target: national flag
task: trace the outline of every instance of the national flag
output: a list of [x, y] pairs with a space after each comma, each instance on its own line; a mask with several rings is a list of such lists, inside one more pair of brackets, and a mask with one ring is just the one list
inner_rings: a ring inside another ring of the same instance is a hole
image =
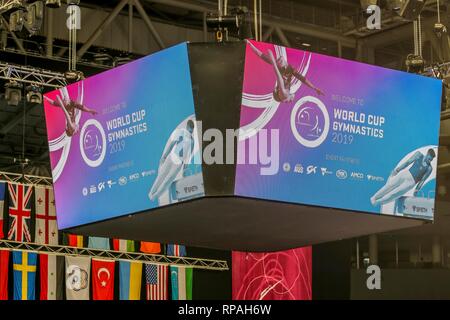
[[99, 237], [89, 237], [88, 243], [88, 247], [90, 248], [97, 249], [110, 250], [110, 242], [109, 238]]
[[146, 294], [147, 300], [168, 300], [168, 266], [166, 265], [145, 264], [146, 282]]
[[49, 187], [35, 187], [35, 200], [36, 216], [35, 239], [35, 243], [42, 244], [58, 245], [58, 231], [56, 217], [55, 203], [53, 189]]
[[39, 257], [40, 265], [39, 263], [40, 277], [40, 300], [63, 300], [64, 276], [64, 256], [59, 256], [52, 254], [40, 254]]
[[66, 268], [66, 300], [89, 300], [90, 267], [91, 257], [75, 256], [65, 256]]
[[9, 261], [10, 251], [8, 250], [0, 249], [0, 300], [8, 300], [8, 287]]
[[135, 252], [135, 241], [133, 240], [113, 239], [113, 247], [114, 251], [129, 252]]
[[82, 248], [84, 247], [84, 237], [81, 235], [67, 234], [67, 240], [68, 246]]
[[20, 251], [13, 251], [13, 267], [14, 289], [14, 300], [35, 300], [35, 286], [36, 274], [37, 254], [32, 252]]
[[186, 252], [186, 247], [182, 245], [170, 244], [167, 245], [167, 250], [166, 254], [169, 256], [180, 257], [184, 257], [187, 255]]
[[114, 300], [114, 282], [115, 260], [108, 260], [92, 259], [92, 276], [93, 300]]
[[172, 300], [192, 300], [192, 291], [193, 271], [193, 267], [175, 266], [170, 266], [172, 295]]
[[120, 285], [120, 300], [140, 300], [141, 289], [142, 273], [142, 263], [140, 262], [120, 261], [119, 266], [120, 275], [119, 279]]
[[9, 199], [9, 224], [8, 239], [21, 242], [31, 242], [30, 224], [31, 216], [31, 199], [33, 192], [33, 188], [30, 186], [8, 183]]
[[147, 242], [143, 241], [141, 242], [140, 251], [142, 252], [152, 254], [156, 254], [161, 252], [161, 247], [160, 243], [152, 242]]
[[4, 238], [3, 227], [3, 222], [4, 208], [4, 204], [6, 191], [6, 187], [5, 183], [1, 183], [0, 181], [0, 239], [2, 239]]

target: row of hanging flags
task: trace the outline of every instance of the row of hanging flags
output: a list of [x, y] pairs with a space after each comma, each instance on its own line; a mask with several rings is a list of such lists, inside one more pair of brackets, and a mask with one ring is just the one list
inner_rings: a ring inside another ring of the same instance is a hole
[[[82, 256], [63, 256], [51, 254], [38, 254], [33, 252], [0, 250], [0, 300], [8, 300], [10, 293], [8, 286], [8, 268], [12, 263], [13, 277], [12, 296], [14, 300], [112, 300], [116, 299], [125, 300], [170, 300], [192, 300], [192, 279], [193, 271], [192, 267], [145, 263], [137, 261], [119, 261], [93, 258]], [[119, 290], [118, 295], [115, 290], [116, 278], [117, 265]]]
[[[166, 300], [170, 298], [174, 300], [192, 300], [192, 291], [193, 269], [189, 267], [146, 263], [135, 261], [118, 261], [79, 256], [65, 256], [49, 254], [40, 254], [32, 252], [0, 249], [0, 300], [6, 300], [11, 297], [16, 300], [64, 300], [110, 300], [118, 298], [122, 300]], [[49, 187], [32, 186], [13, 183], [0, 183], [0, 239], [5, 238], [9, 240], [23, 242], [33, 242], [39, 244], [58, 245], [60, 237], [66, 246], [85, 247], [108, 250], [112, 247], [116, 251], [129, 252], [162, 253], [161, 244], [158, 243], [96, 237], [84, 237], [80, 235], [66, 234], [58, 235], [53, 189]], [[186, 256], [186, 247], [169, 244], [165, 249], [167, 256]], [[13, 289], [8, 285], [12, 269]], [[115, 290], [115, 283], [119, 285], [119, 290]], [[8, 196], [7, 209], [5, 204]]]
[[[58, 233], [53, 189], [49, 187], [35, 187], [27, 185], [12, 183], [0, 183], [0, 238], [21, 242], [34, 242], [40, 244], [58, 245]], [[5, 211], [5, 203], [7, 199], [8, 207]], [[35, 203], [34, 210], [32, 204], [34, 198]], [[8, 222], [7, 226], [3, 225], [5, 220]], [[4, 235], [4, 230], [8, 231]]]

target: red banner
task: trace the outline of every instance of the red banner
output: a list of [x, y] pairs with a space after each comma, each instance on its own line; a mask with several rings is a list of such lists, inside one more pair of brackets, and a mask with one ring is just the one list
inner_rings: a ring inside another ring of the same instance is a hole
[[312, 251], [311, 247], [290, 250], [270, 253], [258, 253], [236, 252], [232, 252], [232, 296], [234, 300], [312, 300]]

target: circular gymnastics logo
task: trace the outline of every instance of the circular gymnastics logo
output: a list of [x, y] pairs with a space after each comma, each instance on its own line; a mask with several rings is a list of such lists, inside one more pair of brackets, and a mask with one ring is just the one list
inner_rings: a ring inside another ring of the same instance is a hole
[[320, 145], [324, 142], [328, 134], [330, 125], [330, 120], [328, 112], [323, 102], [315, 97], [310, 96], [306, 96], [297, 101], [291, 113], [291, 129], [296, 140], [305, 147], [312, 148], [318, 147]]
[[97, 120], [93, 119], [88, 119], [84, 124], [81, 130], [80, 137], [80, 149], [82, 157], [86, 164], [91, 167], [98, 167], [103, 161], [106, 155], [106, 136], [104, 130], [102, 126]]

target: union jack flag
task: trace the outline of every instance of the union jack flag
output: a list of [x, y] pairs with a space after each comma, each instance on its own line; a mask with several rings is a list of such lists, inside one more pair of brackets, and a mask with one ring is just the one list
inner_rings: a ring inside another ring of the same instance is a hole
[[146, 284], [147, 300], [168, 300], [168, 266], [166, 265], [145, 264]]
[[7, 236], [9, 240], [31, 242], [30, 224], [31, 218], [31, 199], [33, 192], [33, 187], [20, 184], [8, 184], [9, 198], [9, 231]]

